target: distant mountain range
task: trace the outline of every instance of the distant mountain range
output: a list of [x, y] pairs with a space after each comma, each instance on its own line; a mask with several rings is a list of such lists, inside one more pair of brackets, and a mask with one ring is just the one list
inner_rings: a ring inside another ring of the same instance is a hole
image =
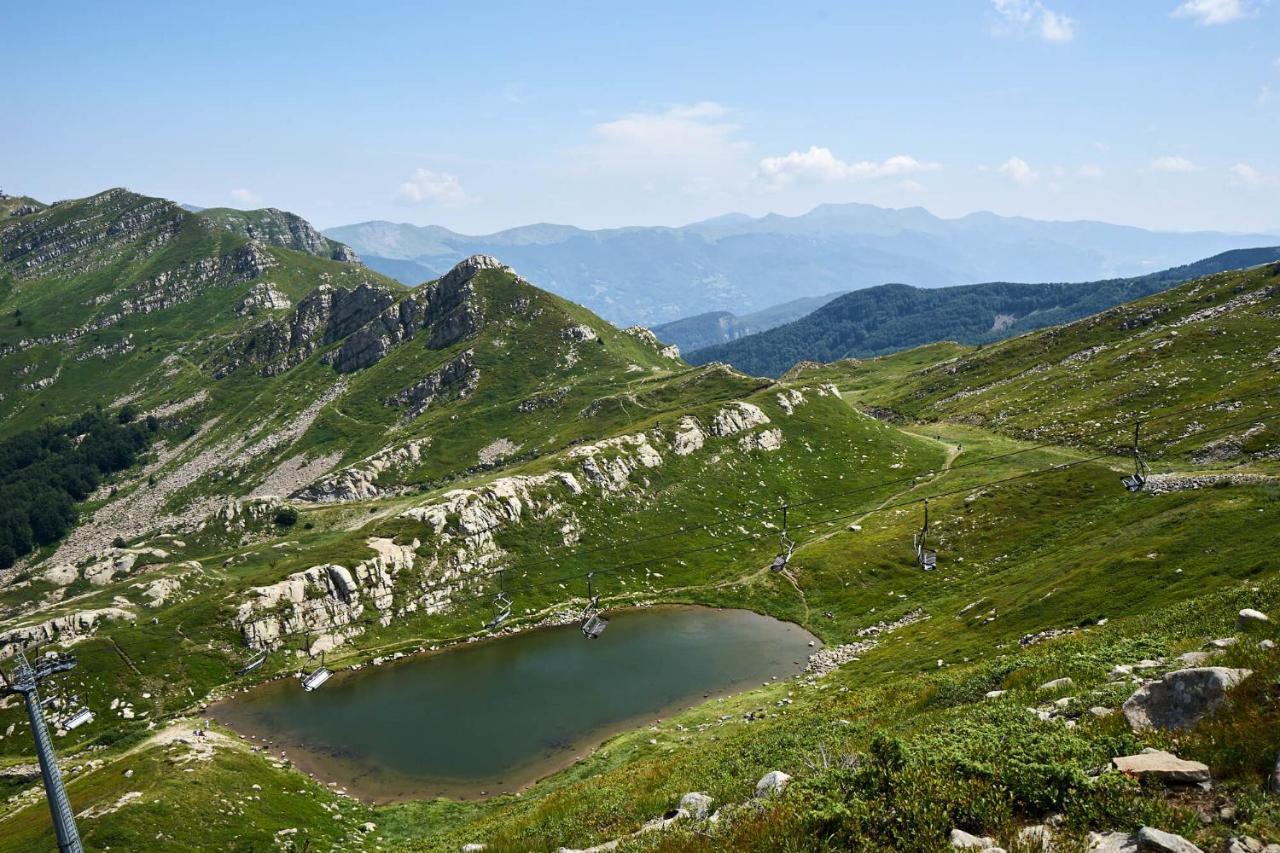
[[1140, 275], [1230, 250], [1276, 244], [1276, 236], [1208, 232], [1172, 233], [1088, 221], [1048, 222], [981, 212], [950, 220], [938, 217], [921, 208], [888, 209], [862, 204], [823, 205], [801, 216], [731, 214], [677, 228], [644, 226], [591, 231], [552, 223], [531, 225], [480, 236], [462, 235], [441, 227], [374, 221], [328, 229], [323, 233], [354, 248], [369, 267], [408, 284], [417, 284], [440, 276], [462, 258], [478, 253], [498, 255], [529, 278], [617, 323], [656, 325], [716, 310], [746, 316], [789, 298], [812, 297], [900, 281], [925, 288], [986, 281], [1085, 281]]
[[842, 295], [796, 321], [722, 344], [683, 353], [689, 363], [725, 362], [747, 374], [779, 376], [800, 361], [827, 362], [878, 355], [944, 340], [968, 344], [986, 343], [1073, 320], [1174, 287], [1186, 281], [1211, 274], [1280, 261], [1280, 247], [1229, 251], [1197, 262], [1145, 276], [1078, 283], [1035, 284], [996, 282], [925, 290], [903, 284], [887, 284]]
[[785, 324], [811, 313], [842, 294], [832, 293], [820, 296], [795, 299], [755, 312], [739, 316], [727, 311], [709, 312], [651, 327], [652, 331], [664, 342], [677, 345], [683, 352], [699, 349], [731, 341]]

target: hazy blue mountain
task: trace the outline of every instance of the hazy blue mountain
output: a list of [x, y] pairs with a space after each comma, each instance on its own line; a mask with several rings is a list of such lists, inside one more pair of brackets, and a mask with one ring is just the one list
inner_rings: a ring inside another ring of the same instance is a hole
[[1229, 250], [1275, 244], [1275, 237], [1207, 232], [1173, 233], [1086, 221], [1049, 222], [982, 212], [954, 219], [939, 218], [922, 208], [888, 209], [862, 204], [822, 205], [801, 216], [731, 214], [681, 227], [633, 227], [592, 231], [555, 224], [535, 224], [480, 236], [462, 235], [438, 226], [417, 226], [378, 221], [338, 227], [323, 233], [354, 248], [369, 266], [413, 285], [438, 276], [473, 253], [495, 254], [530, 278], [618, 323], [656, 325], [706, 312], [727, 311], [741, 317], [788, 298], [811, 297], [902, 280], [923, 288], [987, 281], [1086, 281], [1145, 274]]
[[811, 313], [842, 294], [830, 293], [821, 296], [797, 298], [750, 314], [738, 316], [726, 311], [708, 312], [651, 327], [662, 342], [676, 344], [684, 352], [727, 342], [776, 327]]
[[682, 354], [691, 363], [725, 362], [750, 375], [778, 376], [800, 361], [832, 362], [843, 358], [872, 356], [944, 340], [970, 344], [987, 343], [1051, 325], [1066, 323], [1206, 275], [1280, 261], [1280, 247], [1229, 251], [1194, 263], [1143, 276], [1090, 282], [1037, 284], [998, 282], [929, 289], [894, 283], [867, 288], [839, 296], [805, 317], [760, 333]]

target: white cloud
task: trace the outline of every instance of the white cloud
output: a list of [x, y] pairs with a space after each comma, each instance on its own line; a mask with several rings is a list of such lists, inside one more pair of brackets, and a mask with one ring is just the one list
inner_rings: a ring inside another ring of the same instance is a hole
[[927, 192], [927, 187], [919, 182], [911, 179], [905, 179], [899, 182], [897, 186], [903, 191], [915, 194]]
[[230, 198], [236, 203], [246, 205], [257, 205], [261, 203], [261, 198], [255, 193], [248, 189], [242, 188], [231, 189], [229, 193]]
[[616, 120], [595, 125], [591, 132], [597, 141], [592, 150], [605, 159], [621, 159], [639, 154], [664, 158], [706, 153], [730, 144], [730, 138], [738, 129], [737, 125], [728, 119], [729, 110], [716, 102], [704, 101], [693, 104], [673, 106], [662, 112], [637, 112], [628, 114]]
[[1229, 171], [1232, 177], [1234, 183], [1248, 185], [1257, 185], [1263, 183], [1265, 179], [1261, 173], [1251, 166], [1245, 163], [1241, 162], [1230, 167]]
[[1187, 173], [1198, 171], [1199, 167], [1194, 163], [1181, 156], [1174, 155], [1157, 157], [1151, 163], [1151, 168], [1156, 171], [1174, 173]]
[[939, 163], [921, 161], [907, 155], [896, 155], [881, 161], [859, 161], [850, 163], [837, 158], [829, 148], [812, 146], [806, 151], [793, 151], [783, 156], [763, 158], [756, 168], [756, 177], [775, 188], [801, 183], [830, 183], [907, 175], [939, 169]]
[[1067, 42], [1074, 39], [1076, 24], [1072, 18], [1047, 8], [1040, 0], [992, 0], [993, 7], [1000, 18], [1000, 23], [996, 30], [997, 34], [1020, 35], [1036, 35], [1048, 42]]
[[998, 172], [1018, 184], [1025, 186], [1035, 183], [1041, 177], [1026, 161], [1018, 157], [1011, 157], [997, 168]]
[[1103, 177], [1105, 174], [1104, 170], [1100, 165], [1092, 163], [1081, 165], [1077, 171], [1078, 176], [1085, 178], [1094, 179]]
[[452, 174], [421, 168], [417, 168], [409, 180], [401, 184], [398, 193], [399, 200], [412, 203], [433, 203], [447, 206], [459, 204], [467, 200], [467, 195], [458, 178]]
[[1222, 24], [1237, 20], [1246, 16], [1248, 10], [1242, 0], [1186, 0], [1173, 11], [1173, 16], [1193, 19], [1199, 24], [1204, 26]]

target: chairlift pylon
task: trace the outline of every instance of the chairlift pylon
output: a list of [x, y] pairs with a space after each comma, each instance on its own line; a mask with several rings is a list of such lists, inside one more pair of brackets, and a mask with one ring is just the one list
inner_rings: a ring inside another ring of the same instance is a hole
[[927, 547], [927, 536], [929, 523], [928, 514], [928, 500], [927, 497], [924, 501], [924, 517], [922, 529], [914, 534], [913, 540], [917, 561], [923, 570], [930, 571], [936, 568], [937, 562], [937, 551]]
[[494, 599], [495, 614], [485, 625], [486, 629], [492, 632], [502, 625], [512, 614], [512, 603], [503, 590], [504, 569], [498, 572], [499, 590]]
[[781, 549], [770, 566], [770, 572], [780, 572], [787, 568], [795, 547], [795, 542], [788, 536], [788, 505], [784, 502], [781, 507], [782, 511], [782, 522], [780, 536]]
[[1134, 425], [1133, 453], [1135, 469], [1133, 474], [1121, 478], [1121, 482], [1129, 492], [1139, 492], [1144, 488], [1149, 471], [1140, 447], [1140, 431], [1141, 421], [1136, 421]]
[[597, 639], [602, 634], [609, 624], [609, 620], [599, 614], [599, 595], [594, 593], [592, 581], [594, 573], [590, 571], [587, 575], [588, 595], [588, 602], [582, 613], [581, 631], [586, 639]]

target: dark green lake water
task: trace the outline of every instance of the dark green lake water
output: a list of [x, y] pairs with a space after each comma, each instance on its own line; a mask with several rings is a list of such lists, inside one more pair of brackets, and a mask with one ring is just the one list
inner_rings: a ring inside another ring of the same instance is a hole
[[746, 611], [683, 607], [664, 607], [616, 612], [602, 638], [588, 642], [574, 626], [539, 630], [339, 675], [311, 694], [292, 679], [269, 683], [214, 707], [211, 716], [242, 733], [270, 740], [273, 754], [285, 750], [296, 765], [323, 780], [339, 782], [354, 796], [379, 802], [438, 796], [462, 798], [513, 791], [569, 764], [610, 735], [704, 700], [799, 672], [808, 658], [811, 635], [800, 627]]

